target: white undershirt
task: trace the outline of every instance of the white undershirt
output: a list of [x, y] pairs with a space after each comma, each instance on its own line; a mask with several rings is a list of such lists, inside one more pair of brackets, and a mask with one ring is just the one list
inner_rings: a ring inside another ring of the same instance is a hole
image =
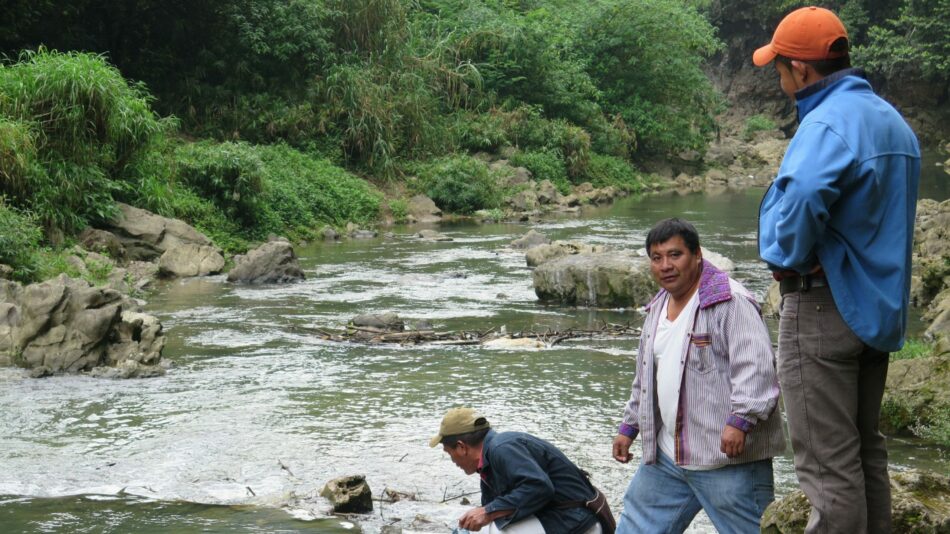
[[675, 461], [674, 433], [682, 376], [682, 360], [686, 344], [689, 338], [689, 327], [698, 302], [698, 291], [696, 291], [674, 321], [667, 320], [670, 297], [666, 297], [660, 315], [653, 346], [656, 374], [656, 388], [661, 419], [658, 441], [661, 450], [669, 457]]

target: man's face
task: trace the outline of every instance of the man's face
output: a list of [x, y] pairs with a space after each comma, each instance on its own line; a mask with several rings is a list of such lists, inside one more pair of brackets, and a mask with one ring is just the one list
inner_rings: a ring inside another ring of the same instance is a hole
[[464, 443], [459, 441], [453, 448], [443, 444], [443, 451], [447, 453], [455, 464], [464, 471], [466, 475], [470, 475], [476, 472], [480, 459], [473, 454], [473, 449]]
[[700, 250], [696, 253], [690, 252], [685, 242], [681, 236], [677, 235], [664, 242], [652, 245], [650, 251], [650, 261], [651, 271], [656, 281], [675, 298], [687, 296], [698, 283], [701, 272], [702, 257]]

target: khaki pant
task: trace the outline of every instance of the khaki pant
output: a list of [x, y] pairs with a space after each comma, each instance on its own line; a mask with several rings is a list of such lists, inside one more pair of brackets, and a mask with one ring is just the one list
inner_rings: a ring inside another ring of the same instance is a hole
[[799, 482], [812, 507], [806, 533], [887, 533], [891, 531], [891, 507], [885, 438], [877, 428], [888, 365], [889, 354], [869, 348], [846, 325], [836, 307], [828, 287], [784, 295], [780, 318], [778, 355], [779, 375]]

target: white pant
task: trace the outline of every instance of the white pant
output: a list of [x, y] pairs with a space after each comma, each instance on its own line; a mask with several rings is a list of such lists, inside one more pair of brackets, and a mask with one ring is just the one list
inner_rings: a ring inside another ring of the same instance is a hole
[[[532, 515], [515, 523], [510, 524], [504, 529], [498, 529], [493, 522], [489, 523], [488, 534], [544, 534], [545, 530], [540, 522], [536, 517]], [[594, 526], [587, 530], [584, 534], [602, 534], [602, 529], [599, 522], [595, 522]]]

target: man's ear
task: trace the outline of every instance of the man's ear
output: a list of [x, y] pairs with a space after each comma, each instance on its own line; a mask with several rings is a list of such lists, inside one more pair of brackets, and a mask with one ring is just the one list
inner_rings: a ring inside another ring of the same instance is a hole
[[791, 60], [790, 64], [791, 66], [791, 73], [796, 81], [800, 82], [803, 86], [806, 85], [806, 80], [809, 76], [809, 70], [811, 66], [804, 62], [796, 60]]

